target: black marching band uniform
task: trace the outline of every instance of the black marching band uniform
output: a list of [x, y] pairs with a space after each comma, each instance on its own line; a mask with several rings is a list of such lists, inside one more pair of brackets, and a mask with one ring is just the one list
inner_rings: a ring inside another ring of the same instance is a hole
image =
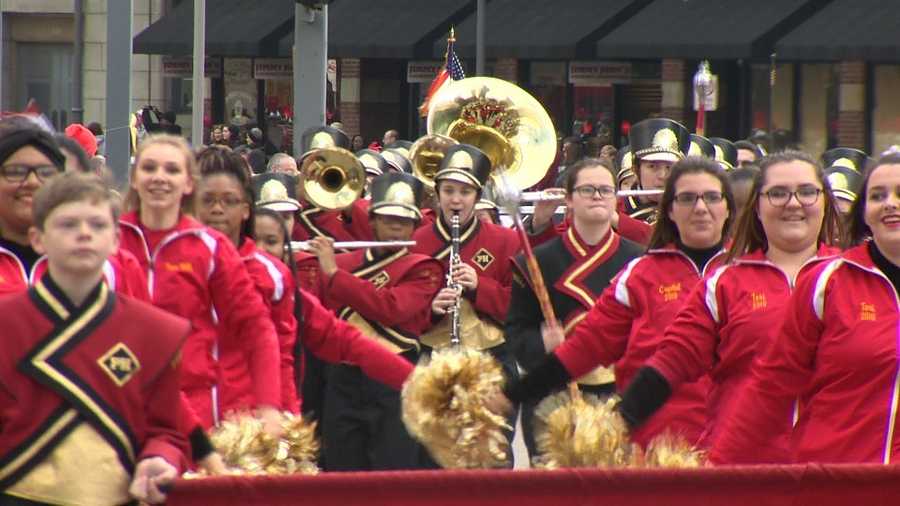
[[[336, 256], [338, 271], [327, 280], [323, 279], [322, 295], [324, 303], [340, 317], [394, 352], [414, 363], [419, 359], [419, 335], [430, 326], [431, 301], [444, 284], [444, 271], [439, 261], [421, 254], [410, 253], [406, 247], [379, 256], [374, 249], [361, 249]], [[347, 365], [329, 366], [323, 417], [324, 463], [328, 471], [411, 469], [419, 466], [421, 449], [407, 432], [400, 418], [400, 393], [366, 377], [358, 367]], [[421, 219], [419, 208], [423, 194], [423, 183], [411, 175], [390, 172], [372, 180], [370, 213], [405, 218], [418, 223]]]
[[[618, 235], [612, 230], [597, 244], [589, 246], [580, 238], [574, 226], [569, 226], [565, 233], [535, 248], [534, 252], [550, 297], [555, 314], [565, 335], [569, 334], [584, 318], [617, 273], [630, 261], [643, 253], [643, 247]], [[539, 302], [534, 292], [524, 257], [520, 255], [511, 261], [515, 268], [509, 312], [506, 320], [505, 331], [508, 341], [516, 343], [516, 355], [519, 365], [527, 372], [543, 362], [547, 354], [541, 334], [541, 325], [544, 321]], [[612, 369], [601, 366], [577, 381], [582, 391], [604, 398], [615, 392], [615, 377]], [[523, 436], [530, 455], [536, 455], [533, 419], [537, 401], [522, 403]]]

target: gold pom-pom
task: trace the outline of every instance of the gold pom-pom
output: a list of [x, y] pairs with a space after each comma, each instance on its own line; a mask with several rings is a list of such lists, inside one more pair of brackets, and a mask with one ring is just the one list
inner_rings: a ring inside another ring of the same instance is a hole
[[504, 431], [512, 429], [503, 417], [487, 409], [486, 402], [503, 386], [504, 378], [499, 363], [489, 354], [470, 349], [456, 350], [450, 348], [433, 352], [429, 363], [418, 365], [402, 390], [402, 418], [410, 434], [424, 445], [437, 463], [445, 468], [489, 468], [506, 466], [509, 459], [509, 446]]
[[241, 415], [223, 422], [210, 436], [211, 441], [233, 474], [317, 474], [319, 470], [316, 464], [319, 448], [319, 443], [315, 436], [315, 423], [309, 423], [300, 416], [282, 412], [282, 436], [277, 438], [265, 432], [263, 420], [246, 415]]
[[682, 437], [674, 435], [669, 432], [665, 432], [651, 440], [643, 454], [642, 458], [641, 467], [670, 468], [694, 468], [701, 467], [705, 461], [705, 452], [695, 448]]
[[705, 453], [693, 447], [682, 437], [666, 432], [654, 438], [644, 451], [630, 440], [627, 426], [615, 408], [620, 399], [614, 396], [602, 402], [592, 395], [584, 396], [576, 390], [571, 389], [547, 398], [539, 404], [535, 411], [535, 430], [537, 446], [540, 454], [534, 460], [535, 467], [549, 469], [576, 467], [603, 468], [607, 467], [656, 468], [696, 468], [704, 464]]
[[567, 391], [550, 396], [541, 402], [535, 410], [535, 426], [536, 442], [540, 455], [534, 458], [535, 467], [547, 469], [574, 467], [625, 467], [632, 461], [637, 450], [629, 439], [626, 425], [615, 410], [616, 400], [611, 398], [604, 402], [591, 395], [585, 396]]

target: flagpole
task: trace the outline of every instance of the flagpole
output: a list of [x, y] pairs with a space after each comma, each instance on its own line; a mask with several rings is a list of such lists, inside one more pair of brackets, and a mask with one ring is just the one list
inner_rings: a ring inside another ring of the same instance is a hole
[[476, 25], [476, 75], [483, 76], [485, 71], [485, 40], [486, 30], [485, 26], [486, 10], [486, 0], [477, 0]]

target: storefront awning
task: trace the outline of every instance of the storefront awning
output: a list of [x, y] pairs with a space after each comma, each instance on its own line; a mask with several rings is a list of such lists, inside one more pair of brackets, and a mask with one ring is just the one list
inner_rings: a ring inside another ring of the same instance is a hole
[[[206, 54], [210, 56], [232, 56], [237, 57], [276, 56], [278, 40], [293, 27], [294, 3], [281, 0], [218, 0], [207, 3], [206, 16]], [[139, 54], [190, 55], [193, 50], [193, 1], [185, 0], [169, 13], [140, 33], [133, 39], [133, 52]]]
[[[549, 1], [493, 0], [487, 3], [485, 18], [486, 23], [485, 52], [488, 58], [545, 59], [591, 59], [594, 53], [594, 43], [603, 35], [629, 17], [646, 4], [648, 0], [561, 0]], [[456, 53], [463, 57], [474, 57], [476, 42], [476, 13], [474, 12], [456, 28]], [[446, 41], [442, 39], [435, 44], [434, 56], [442, 58], [446, 48]]]
[[336, 0], [328, 7], [329, 25], [328, 41], [330, 57], [375, 58], [395, 58], [399, 59], [430, 58], [432, 44], [453, 25], [457, 24], [474, 10], [474, 0]]
[[810, 16], [828, 0], [654, 0], [627, 21], [618, 26], [596, 44], [596, 58], [635, 59], [685, 58], [692, 59], [724, 59], [768, 57], [775, 40]]
[[897, 10], [899, 4], [894, 0], [835, 0], [778, 41], [776, 51], [779, 60], [823, 61], [858, 60], [892, 62], [900, 61], [897, 36], [900, 31], [900, 17]]
[[[430, 58], [434, 41], [473, 11], [475, 0], [336, 0], [328, 6], [329, 40], [329, 56], [363, 58]], [[287, 0], [217, 0], [207, 3], [206, 53], [211, 56], [254, 57], [289, 57], [294, 40], [293, 35], [295, 3]], [[185, 0], [171, 12], [134, 37], [134, 53], [141, 54], [188, 55], [192, 54], [193, 14], [193, 1]]]

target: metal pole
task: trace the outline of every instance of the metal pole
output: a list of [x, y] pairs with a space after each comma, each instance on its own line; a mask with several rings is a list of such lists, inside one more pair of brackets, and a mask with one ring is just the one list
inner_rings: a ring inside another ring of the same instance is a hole
[[295, 11], [293, 61], [294, 119], [293, 149], [296, 157], [302, 154], [301, 137], [302, 132], [310, 127], [324, 126], [326, 119], [327, 45], [327, 6], [313, 10], [297, 3]]
[[192, 82], [193, 86], [192, 99], [192, 131], [191, 135], [192, 145], [196, 148], [201, 146], [204, 140], [203, 129], [204, 106], [205, 102], [204, 98], [205, 42], [205, 18], [206, 0], [194, 0], [194, 26], [193, 49], [193, 67]]
[[486, 0], [477, 0], [476, 25], [476, 75], [483, 76], [485, 71], [485, 34], [486, 30], [485, 26], [486, 10]]
[[131, 141], [129, 124], [131, 104], [131, 85], [132, 21], [132, 0], [107, 1], [107, 28], [106, 131], [106, 148], [107, 164], [113, 172], [117, 184], [121, 187], [126, 186], [130, 167], [130, 154]]
[[83, 123], [83, 75], [82, 77], [83, 67], [84, 29], [84, 17], [83, 0], [74, 0], [73, 6], [74, 18], [74, 40], [72, 70], [72, 85], [71, 89], [72, 97], [72, 105], [71, 110], [72, 114], [71, 123]]

